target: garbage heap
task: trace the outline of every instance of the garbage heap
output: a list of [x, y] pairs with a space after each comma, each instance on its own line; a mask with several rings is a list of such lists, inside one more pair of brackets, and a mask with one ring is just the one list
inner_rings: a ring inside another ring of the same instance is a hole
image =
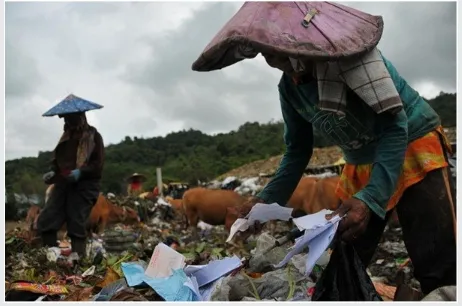
[[[294, 256], [286, 266], [275, 270], [273, 265], [279, 262], [287, 255], [290, 245], [280, 246], [266, 253], [267, 247], [289, 230], [288, 223], [278, 222], [271, 234], [267, 231], [243, 245], [225, 242], [228, 235], [223, 226], [211, 226], [200, 222], [199, 240], [186, 229], [181, 216], [163, 199], [153, 200], [117, 196], [110, 200], [117, 205], [136, 208], [144, 222], [135, 226], [116, 224], [108, 227], [101, 236], [95, 235], [88, 241], [87, 258], [79, 259], [70, 254], [70, 245], [67, 239], [61, 239], [59, 248], [43, 249], [27, 230], [18, 228], [6, 234], [5, 248], [6, 300], [51, 301], [192, 301], [246, 301], [269, 300], [285, 301], [310, 300], [315, 291], [315, 285], [329, 261], [331, 253], [328, 249], [318, 261], [310, 274], [305, 274], [306, 251]], [[398, 271], [403, 271], [408, 284], [419, 291], [419, 284], [412, 276], [413, 268], [402, 240], [401, 227], [387, 226], [379, 246], [367, 271], [383, 300], [392, 300], [396, 289], [396, 276]], [[169, 286], [185, 294], [173, 294], [157, 282], [146, 282], [142, 277], [151, 265], [154, 251], [161, 244], [184, 256], [184, 268], [169, 276], [178, 282]], [[266, 183], [267, 178], [253, 177], [240, 179], [235, 177], [209, 183], [209, 188], [225, 188], [234, 182], [233, 190], [243, 195], [256, 194]], [[223, 273], [212, 277], [201, 275], [206, 267], [223, 266], [223, 262], [227, 263]], [[194, 277], [201, 285], [189, 282], [190, 292], [183, 288], [183, 284]], [[204, 285], [204, 276], [207, 281]]]
[[[244, 301], [272, 300], [283, 301], [310, 300], [317, 280], [320, 276], [329, 260], [330, 250], [327, 250], [319, 260], [310, 275], [305, 275], [306, 251], [294, 256], [286, 266], [276, 269], [272, 266], [281, 261], [287, 254], [289, 245], [274, 248], [270, 252], [265, 251], [279, 237], [290, 229], [285, 222], [278, 222], [272, 236], [266, 231], [243, 246], [233, 243], [226, 243], [227, 233], [222, 226], [213, 227], [202, 225], [199, 240], [195, 239], [184, 227], [179, 217], [173, 214], [173, 219], [169, 219], [171, 207], [164, 204], [154, 203], [150, 211], [149, 219], [143, 224], [133, 227], [118, 224], [109, 228], [100, 236], [96, 236], [88, 242], [87, 258], [78, 261], [69, 254], [69, 241], [62, 240], [59, 248], [46, 249], [32, 246], [24, 231], [17, 230], [9, 233], [6, 242], [6, 300], [83, 301]], [[143, 276], [151, 265], [154, 251], [161, 244], [184, 257], [184, 270], [179, 270], [170, 277], [174, 283], [166, 287], [162, 286], [162, 282], [146, 281]], [[371, 268], [370, 272], [375, 285], [384, 300], [394, 298], [393, 274], [399, 266], [410, 267], [404, 253], [388, 254], [380, 253]], [[401, 249], [401, 243], [392, 240], [394, 236], [381, 244], [381, 248], [385, 250]], [[188, 286], [195, 290], [185, 291], [183, 284], [194, 276], [201, 286], [193, 283]], [[222, 274], [217, 275], [205, 273], [205, 267], [218, 267]], [[175, 288], [179, 290], [174, 294], [169, 288]], [[117, 241], [120, 247], [114, 248]], [[392, 230], [392, 235], [399, 233]], [[397, 256], [404, 256], [398, 261]]]

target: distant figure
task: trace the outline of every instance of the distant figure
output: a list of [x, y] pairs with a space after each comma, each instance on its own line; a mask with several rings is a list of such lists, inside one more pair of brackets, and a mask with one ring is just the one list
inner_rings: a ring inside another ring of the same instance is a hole
[[53, 247], [57, 246], [57, 233], [66, 222], [68, 235], [71, 239], [71, 245], [72, 251], [78, 253], [80, 257], [84, 257], [86, 253], [86, 222], [94, 205], [98, 198], [100, 190], [100, 182], [104, 160], [104, 149], [103, 140], [99, 132], [87, 123], [85, 111], [103, 107], [101, 106], [71, 95], [43, 115], [45, 116], [59, 115], [60, 118], [64, 118], [64, 132], [53, 152], [54, 156], [51, 164], [51, 171], [45, 174], [43, 178], [46, 184], [55, 184], [37, 221], [37, 227], [42, 239], [44, 246]]
[[128, 179], [129, 184], [128, 185], [127, 190], [127, 194], [130, 196], [137, 196], [144, 192], [143, 189], [142, 184], [145, 180], [146, 178], [143, 174], [133, 173]]

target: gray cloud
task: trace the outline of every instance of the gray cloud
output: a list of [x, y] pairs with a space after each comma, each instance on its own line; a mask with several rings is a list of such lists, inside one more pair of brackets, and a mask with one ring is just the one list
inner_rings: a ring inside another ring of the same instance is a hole
[[348, 4], [356, 8], [375, 15], [383, 15], [384, 21], [384, 32], [379, 46], [384, 53], [385, 57], [389, 58], [409, 83], [414, 84], [421, 82], [430, 81], [442, 89], [456, 91], [456, 53], [457, 47], [456, 24], [456, 2], [384, 2], [378, 3], [354, 2]]
[[[151, 137], [182, 129], [193, 128], [210, 133], [230, 131], [247, 121], [265, 122], [281, 118], [277, 89], [280, 72], [267, 66], [261, 57], [244, 61], [220, 71], [206, 73], [192, 72], [191, 65], [210, 40], [239, 8], [242, 2], [128, 3], [6, 3], [6, 157], [35, 156], [39, 150], [52, 150], [62, 130], [62, 122], [57, 119], [42, 118], [41, 114], [71, 92], [105, 106], [102, 110], [89, 113], [89, 121], [100, 130], [106, 144], [118, 142], [126, 136]], [[352, 2], [347, 5], [384, 17], [385, 29], [379, 47], [411, 85], [425, 95], [435, 95], [441, 90], [454, 92], [456, 88], [456, 3], [404, 2]]]
[[34, 93], [40, 84], [41, 80], [41, 76], [38, 70], [34, 59], [26, 55], [23, 51], [16, 47], [8, 41], [5, 46], [5, 74], [6, 78], [5, 81], [5, 93], [7, 97], [23, 97]]

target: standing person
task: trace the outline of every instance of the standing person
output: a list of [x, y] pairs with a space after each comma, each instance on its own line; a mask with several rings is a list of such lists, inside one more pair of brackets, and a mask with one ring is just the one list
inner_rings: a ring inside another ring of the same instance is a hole
[[137, 196], [144, 192], [143, 190], [143, 186], [142, 185], [144, 180], [146, 179], [144, 175], [136, 173], [133, 173], [128, 179], [129, 183], [127, 189], [127, 191], [128, 195], [133, 196]]
[[64, 132], [53, 152], [54, 156], [51, 165], [51, 171], [45, 174], [43, 178], [46, 184], [55, 184], [47, 202], [37, 221], [37, 227], [45, 246], [52, 247], [57, 246], [57, 233], [66, 222], [68, 235], [71, 239], [72, 251], [77, 253], [80, 257], [84, 257], [86, 253], [86, 223], [100, 192], [100, 182], [104, 161], [104, 146], [102, 137], [96, 129], [88, 124], [85, 114], [86, 111], [103, 107], [99, 105], [71, 95], [56, 106], [43, 115], [50, 116], [57, 115], [64, 120]]
[[[345, 240], [353, 244], [363, 263], [367, 266], [371, 260], [392, 210], [396, 206], [403, 233], [404, 241], [414, 267], [414, 274], [425, 294], [439, 287], [456, 284], [456, 222], [454, 193], [449, 181], [447, 155], [451, 149], [443, 131], [439, 116], [430, 106], [400, 75], [394, 66], [375, 47], [381, 36], [383, 25], [382, 19], [341, 5], [322, 2], [283, 2], [277, 3], [249, 2], [228, 22], [193, 65], [193, 69], [203, 71], [220, 69], [246, 58], [252, 58], [261, 51], [268, 65], [283, 72], [279, 84], [279, 96], [284, 122], [286, 151], [275, 176], [261, 192], [241, 209], [240, 216], [245, 216], [255, 203], [277, 203], [285, 205], [299, 182], [313, 152], [313, 129], [315, 128], [343, 150], [346, 163], [335, 192], [343, 202], [335, 213], [346, 217], [339, 223], [338, 234]], [[348, 58], [345, 54], [356, 54]], [[314, 50], [304, 50], [315, 46]]]

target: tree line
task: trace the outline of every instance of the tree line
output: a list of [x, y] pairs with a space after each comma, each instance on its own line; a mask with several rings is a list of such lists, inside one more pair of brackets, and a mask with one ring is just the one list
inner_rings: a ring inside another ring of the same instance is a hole
[[[156, 167], [162, 167], [164, 182], [179, 181], [195, 184], [198, 180], [203, 181], [208, 181], [226, 172], [250, 162], [284, 153], [283, 132], [284, 128], [282, 121], [274, 121], [266, 123], [247, 122], [234, 131], [212, 135], [208, 135], [197, 130], [191, 129], [171, 133], [163, 137], [144, 138], [132, 137], [127, 137], [117, 144], [107, 146], [102, 182], [102, 192], [125, 193], [127, 184], [126, 177], [135, 172], [142, 173], [147, 176], [147, 181], [143, 184], [145, 189], [150, 190], [156, 185]], [[46, 187], [41, 178], [42, 174], [48, 170], [52, 152], [39, 152], [38, 157], [29, 157], [6, 161], [5, 166], [5, 176], [6, 192], [11, 193], [38, 194], [43, 196]], [[441, 93], [439, 96], [429, 101], [433, 108], [438, 112], [445, 127], [451, 127], [456, 125], [456, 94]], [[315, 147], [323, 147], [332, 145], [329, 141], [322, 137], [315, 131]]]

